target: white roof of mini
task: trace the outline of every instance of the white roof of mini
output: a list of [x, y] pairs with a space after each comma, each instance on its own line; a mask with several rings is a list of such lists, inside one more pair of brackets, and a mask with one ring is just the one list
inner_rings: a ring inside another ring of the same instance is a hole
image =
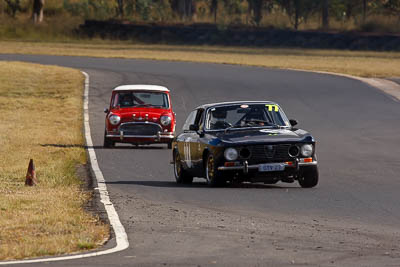
[[169, 92], [169, 89], [163, 86], [155, 85], [142, 85], [139, 84], [135, 85], [122, 85], [115, 88], [114, 87], [114, 91], [123, 91], [136, 90], [147, 91], [145, 90], [154, 91], [160, 91]]

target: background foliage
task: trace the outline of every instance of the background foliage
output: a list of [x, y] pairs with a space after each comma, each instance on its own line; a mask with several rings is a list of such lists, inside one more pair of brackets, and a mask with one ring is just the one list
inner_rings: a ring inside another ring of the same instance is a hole
[[58, 40], [68, 38], [73, 35], [75, 29], [87, 19], [106, 20], [119, 20], [137, 23], [179, 24], [203, 23], [216, 24], [220, 29], [229, 25], [251, 27], [268, 27], [282, 29], [345, 31], [354, 30], [366, 32], [400, 33], [400, 0], [259, 0], [61, 0], [46, 0], [44, 8], [44, 22], [39, 25], [32, 26], [32, 12], [33, 0], [0, 0], [0, 39], [11, 39], [23, 37], [29, 39], [44, 39], [49, 38]]

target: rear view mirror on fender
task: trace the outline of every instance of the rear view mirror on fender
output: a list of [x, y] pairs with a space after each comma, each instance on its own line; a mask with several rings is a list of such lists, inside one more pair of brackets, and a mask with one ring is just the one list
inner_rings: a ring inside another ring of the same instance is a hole
[[292, 127], [293, 126], [294, 126], [298, 124], [298, 121], [294, 119], [290, 119], [289, 121]]

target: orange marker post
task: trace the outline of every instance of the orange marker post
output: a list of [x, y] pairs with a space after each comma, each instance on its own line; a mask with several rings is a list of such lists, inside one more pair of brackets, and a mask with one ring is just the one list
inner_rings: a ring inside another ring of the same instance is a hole
[[28, 186], [33, 186], [37, 184], [37, 182], [35, 170], [35, 166], [33, 160], [34, 159], [30, 159], [30, 160], [26, 176], [25, 185]]

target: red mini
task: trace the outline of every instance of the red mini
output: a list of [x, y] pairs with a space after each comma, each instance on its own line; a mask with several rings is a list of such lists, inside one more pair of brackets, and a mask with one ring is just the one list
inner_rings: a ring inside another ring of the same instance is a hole
[[172, 109], [169, 91], [166, 87], [153, 85], [124, 85], [117, 87], [113, 90], [109, 108], [104, 110], [106, 114], [105, 123], [104, 147], [109, 148], [114, 147], [116, 143], [129, 143], [136, 145], [160, 143], [167, 144], [170, 149], [175, 133], [175, 114]]

